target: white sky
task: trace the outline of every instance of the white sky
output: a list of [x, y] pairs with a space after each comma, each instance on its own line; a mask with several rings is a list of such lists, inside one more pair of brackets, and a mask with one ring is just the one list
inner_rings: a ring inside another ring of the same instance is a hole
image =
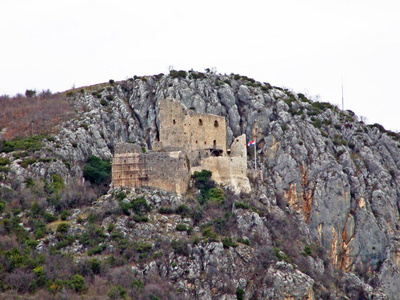
[[286, 87], [313, 96], [319, 95], [321, 100], [341, 105], [341, 79], [343, 76], [345, 108], [367, 118], [368, 123], [380, 123], [387, 129], [400, 131], [400, 121], [397, 116], [400, 111], [400, 98], [398, 93], [400, 64], [400, 0], [263, 0], [231, 1], [219, 0], [188, 1], [172, 0], [135, 1], [119, 0], [73, 0], [65, 1], [43, 0], [0, 0], [0, 94], [24, 93], [26, 89], [61, 91], [71, 88], [104, 82], [110, 79], [120, 80], [137, 75], [149, 75], [168, 72], [169, 65], [177, 69], [204, 71], [208, 67], [215, 67], [219, 73], [238, 73], [273, 85]]

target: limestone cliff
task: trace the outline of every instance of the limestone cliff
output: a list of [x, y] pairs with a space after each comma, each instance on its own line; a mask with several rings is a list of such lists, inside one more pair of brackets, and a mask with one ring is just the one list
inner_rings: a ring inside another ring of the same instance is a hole
[[[159, 102], [166, 98], [176, 99], [197, 113], [205, 113], [223, 116], [226, 120], [227, 145], [231, 144], [234, 138], [243, 134], [257, 141], [257, 168], [262, 171], [251, 180], [253, 194], [243, 194], [235, 200], [248, 202], [253, 210], [235, 206], [233, 201], [229, 210], [234, 216], [237, 232], [231, 235], [249, 240], [251, 246], [223, 247], [222, 241], [191, 245], [183, 254], [178, 251], [171, 254], [168, 261], [159, 262], [155, 260], [134, 268], [135, 276], [147, 276], [153, 272], [167, 279], [175, 288], [180, 290], [182, 298], [211, 299], [234, 299], [243, 291], [247, 300], [252, 296], [261, 299], [309, 299], [347, 296], [352, 299], [399, 299], [400, 291], [400, 214], [400, 151], [399, 134], [386, 131], [379, 125], [365, 125], [352, 111], [342, 111], [328, 103], [314, 102], [299, 94], [242, 76], [207, 73], [175, 71], [168, 75], [137, 77], [124, 81], [78, 89], [71, 94], [80, 117], [64, 123], [53, 140], [43, 140], [44, 147], [40, 155], [42, 159], [55, 157], [52, 161], [38, 161], [25, 168], [21, 167], [17, 158], [10, 153], [2, 153], [1, 157], [10, 159], [8, 174], [3, 174], [2, 185], [14, 190], [29, 177], [49, 178], [56, 172], [68, 182], [82, 180], [82, 163], [90, 154], [110, 159], [118, 142], [133, 142], [144, 149], [150, 149], [160, 135]], [[153, 214], [150, 222], [128, 228], [123, 217], [112, 220], [131, 238], [145, 238], [156, 247], [155, 236], [163, 230], [167, 233], [179, 223], [180, 216]], [[147, 191], [124, 191], [132, 198], [143, 196], [154, 210], [167, 204], [175, 208], [189, 200], [165, 194], [161, 198], [156, 190]], [[201, 224], [195, 224], [193, 216], [187, 216], [182, 220], [199, 232], [213, 220], [211, 215]], [[93, 209], [101, 209], [105, 203], [114, 203], [118, 190], [110, 190]], [[290, 260], [290, 256], [300, 257], [302, 252], [308, 267], [306, 271]], [[284, 247], [285, 239], [292, 239], [294, 254]], [[248, 151], [248, 169], [254, 170], [253, 153]], [[321, 282], [321, 278], [330, 273], [331, 282]]]

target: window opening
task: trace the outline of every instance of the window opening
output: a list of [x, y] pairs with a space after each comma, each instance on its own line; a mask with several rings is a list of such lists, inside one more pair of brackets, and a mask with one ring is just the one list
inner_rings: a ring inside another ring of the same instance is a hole
[[202, 126], [203, 124], [203, 123], [202, 119], [199, 119], [199, 126]]
[[219, 125], [217, 120], [215, 120], [214, 125], [214, 127], [218, 127]]

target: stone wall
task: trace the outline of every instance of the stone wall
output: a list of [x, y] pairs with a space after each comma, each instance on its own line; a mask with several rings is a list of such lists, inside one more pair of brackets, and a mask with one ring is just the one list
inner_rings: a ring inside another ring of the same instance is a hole
[[212, 156], [201, 159], [199, 166], [192, 167], [191, 170], [192, 174], [196, 171], [207, 170], [211, 171], [213, 180], [220, 184], [231, 186], [236, 192], [250, 192], [251, 190], [250, 183], [247, 174], [247, 157], [246, 136], [242, 134], [242, 136], [235, 138], [231, 146], [231, 152], [229, 156], [212, 157]]
[[181, 195], [186, 193], [191, 175], [189, 166], [188, 165], [189, 161], [185, 153], [181, 151], [167, 152], [159, 152], [151, 151], [147, 153], [131, 153], [115, 154], [112, 166], [112, 180], [114, 186], [136, 187], [145, 186], [153, 187]]
[[165, 148], [181, 148], [188, 151], [200, 149], [220, 149], [226, 154], [226, 122], [224, 117], [210, 114], [203, 114], [197, 113], [190, 109], [189, 110], [178, 101], [171, 99], [166, 99], [160, 102], [159, 110], [160, 132], [160, 141]]

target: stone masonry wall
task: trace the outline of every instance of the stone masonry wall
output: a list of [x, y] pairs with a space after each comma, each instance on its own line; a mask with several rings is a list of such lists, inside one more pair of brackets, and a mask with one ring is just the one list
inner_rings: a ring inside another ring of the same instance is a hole
[[113, 160], [112, 176], [113, 186], [135, 187], [146, 186], [158, 188], [170, 192], [176, 193], [180, 195], [186, 193], [191, 174], [189, 169], [187, 156], [182, 151], [168, 152], [152, 152], [145, 153], [132, 153], [116, 154]]
[[188, 109], [179, 102], [172, 99], [166, 99], [160, 102], [159, 114], [160, 126], [160, 141], [165, 148], [181, 148], [186, 150], [209, 149], [213, 148], [223, 150], [223, 153], [226, 153], [226, 122], [224, 117], [210, 114], [202, 114], [196, 113], [192, 110]]

